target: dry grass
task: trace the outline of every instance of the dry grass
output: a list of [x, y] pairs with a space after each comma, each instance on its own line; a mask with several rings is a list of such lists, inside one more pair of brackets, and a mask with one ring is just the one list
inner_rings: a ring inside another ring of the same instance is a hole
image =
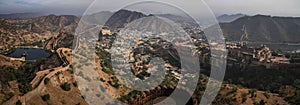
[[[81, 96], [81, 94], [78, 88], [73, 86], [74, 78], [70, 71], [66, 71], [58, 75], [56, 75], [51, 78], [50, 77], [50, 81], [46, 86], [40, 93], [39, 95], [35, 96], [27, 102], [26, 103], [26, 104], [33, 105], [42, 105], [46, 104], [53, 105], [74, 105], [80, 103], [80, 105], [87, 105], [87, 104]], [[71, 84], [71, 90], [69, 91], [65, 91], [59, 86], [65, 82], [67, 82]], [[50, 100], [46, 101], [43, 101], [41, 97], [46, 94], [50, 94]]]

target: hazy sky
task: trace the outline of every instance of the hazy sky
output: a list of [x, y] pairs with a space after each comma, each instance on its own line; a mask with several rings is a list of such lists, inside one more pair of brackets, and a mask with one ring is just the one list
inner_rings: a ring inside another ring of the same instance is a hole
[[[277, 16], [295, 16], [300, 17], [300, 0], [204, 0], [210, 7], [216, 15], [227, 14], [232, 14], [241, 13], [250, 15], [261, 14]], [[60, 14], [66, 14], [81, 15], [86, 9], [94, 0], [0, 0], [0, 14], [16, 13], [31, 12], [47, 13]], [[105, 6], [100, 6], [96, 9], [101, 10], [105, 10], [111, 6], [117, 5], [117, 1], [124, 2], [127, 0], [102, 0], [98, 3], [110, 4]], [[200, 1], [198, 0], [190, 0], [192, 5], [194, 1]], [[193, 11], [197, 13], [197, 10]]]

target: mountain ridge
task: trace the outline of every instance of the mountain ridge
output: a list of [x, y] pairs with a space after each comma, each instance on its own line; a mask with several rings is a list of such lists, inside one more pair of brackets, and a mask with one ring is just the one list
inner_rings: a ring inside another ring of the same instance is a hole
[[253, 16], [246, 16], [229, 23], [220, 23], [220, 25], [224, 35], [228, 40], [233, 41], [241, 41], [260, 42], [280, 42], [295, 43], [300, 42], [300, 37], [298, 33], [300, 33], [300, 18], [290, 17], [274, 17], [266, 15], [257, 15]]
[[10, 14], [0, 14], [0, 18], [11, 19], [17, 19], [32, 18], [46, 15], [42, 13], [12, 13]]
[[[63, 38], [67, 35], [71, 35], [75, 33], [75, 30], [80, 19], [75, 16], [69, 15], [63, 15], [59, 16], [53, 15], [49, 15], [47, 16], [42, 16], [33, 18], [23, 19], [0, 19], [0, 34], [1, 34], [0, 38], [5, 41], [0, 41], [0, 47], [6, 49], [10, 49], [10, 47], [17, 45], [22, 45], [31, 44], [36, 42], [40, 43], [44, 41], [43, 45], [44, 44], [52, 44], [50, 45], [52, 46], [45, 49], [51, 49], [59, 42], [70, 42], [68, 41], [58, 41], [58, 39]], [[48, 46], [46, 45], [43, 47]]]
[[237, 14], [231, 14], [233, 15], [224, 14], [217, 17], [217, 19], [219, 22], [220, 23], [227, 23], [232, 22], [242, 17], [247, 16], [247, 15], [239, 13]]

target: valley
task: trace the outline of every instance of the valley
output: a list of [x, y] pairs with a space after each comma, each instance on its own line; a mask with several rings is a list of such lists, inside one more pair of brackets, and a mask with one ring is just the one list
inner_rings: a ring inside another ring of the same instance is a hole
[[[4, 18], [0, 19], [0, 42], [0, 104], [7, 105], [13, 105], [17, 103], [28, 104], [47, 104], [88, 105], [87, 98], [92, 97], [105, 101], [108, 99], [107, 95], [126, 103], [136, 105], [151, 103], [156, 103], [160, 100], [170, 95], [178, 84], [181, 77], [182, 68], [180, 60], [188, 61], [192, 59], [178, 57], [180, 53], [176, 51], [175, 47], [188, 45], [184, 42], [174, 44], [161, 38], [143, 38], [132, 42], [136, 45], [128, 55], [122, 55], [123, 49], [120, 48], [114, 52], [130, 60], [129, 73], [133, 73], [136, 77], [127, 82], [132, 82], [139, 79], [142, 80], [149, 78], [155, 70], [149, 69], [151, 64], [151, 57], [161, 57], [165, 64], [162, 66], [166, 71], [166, 77], [159, 86], [148, 91], [136, 91], [131, 89], [122, 83], [123, 80], [118, 79], [113, 69], [110, 50], [119, 35], [124, 34], [128, 36], [121, 41], [136, 39], [137, 31], [121, 31], [129, 24], [139, 24], [135, 27], [141, 28], [145, 27], [149, 30], [155, 30], [158, 35], [173, 35], [176, 31], [169, 32], [174, 28], [167, 23], [161, 22], [155, 16], [127, 10], [121, 10], [114, 13], [110, 12], [101, 12], [86, 16], [83, 20], [92, 20], [90, 21], [80, 21], [79, 17], [68, 15], [55, 16], [57, 15], [40, 16], [31, 18], [17, 19], [10, 19]], [[199, 104], [205, 91], [207, 83], [212, 72], [211, 67], [211, 50], [228, 51], [226, 58], [227, 65], [224, 79], [221, 88], [212, 104], [215, 105], [224, 104], [228, 105], [237, 104], [272, 105], [276, 104], [283, 105], [289, 104], [296, 105], [300, 103], [299, 99], [300, 93], [300, 71], [298, 70], [300, 66], [300, 52], [293, 52], [299, 49], [299, 42], [296, 28], [300, 26], [299, 18], [275, 17], [258, 15], [254, 16], [242, 16], [233, 21], [225, 23], [219, 23], [226, 39], [225, 46], [215, 46], [206, 39], [204, 29], [197, 25], [177, 21], [176, 23], [183, 26], [183, 29], [191, 38], [196, 51], [192, 53], [199, 57], [200, 66], [199, 71], [199, 78], [192, 78], [197, 80], [197, 87], [189, 102], [195, 104]], [[24, 53], [24, 51], [37, 48], [47, 52], [47, 56], [36, 59], [32, 62], [25, 56], [26, 59], [13, 59], [23, 57], [11, 55], [10, 54], [21, 49], [24, 49], [18, 53]], [[98, 94], [85, 94], [93, 91], [93, 89], [85, 88], [81, 81], [95, 81], [100, 84], [101, 92]], [[278, 44], [297, 44], [290, 48], [273, 46], [271, 45]], [[92, 27], [85, 27], [76, 34], [76, 29], [78, 25]], [[161, 16], [172, 17], [177, 20], [179, 17], [172, 15], [159, 15]], [[188, 84], [191, 80], [183, 80], [182, 83]], [[190, 77], [196, 77], [195, 74], [185, 74]], [[88, 71], [93, 71], [91, 75], [85, 75]], [[120, 70], [124, 67], [125, 64], [118, 66]], [[135, 21], [143, 18], [147, 19], [143, 21]], [[99, 22], [102, 20], [109, 20], [105, 23]], [[127, 61], [119, 60], [120, 64]], [[149, 34], [156, 34], [149, 32], [142, 35]], [[100, 33], [91, 33], [95, 30]], [[98, 78], [92, 78], [95, 74]], [[137, 27], [140, 25], [144, 27]], [[125, 32], [121, 34], [118, 32]]]

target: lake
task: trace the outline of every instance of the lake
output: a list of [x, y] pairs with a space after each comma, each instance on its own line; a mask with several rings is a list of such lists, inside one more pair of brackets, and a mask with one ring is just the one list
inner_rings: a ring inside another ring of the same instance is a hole
[[52, 54], [46, 51], [46, 50], [34, 48], [16, 48], [15, 51], [14, 51], [6, 56], [17, 58], [23, 57], [22, 56], [23, 52], [26, 52], [27, 53], [26, 60], [36, 60], [49, 57]]

